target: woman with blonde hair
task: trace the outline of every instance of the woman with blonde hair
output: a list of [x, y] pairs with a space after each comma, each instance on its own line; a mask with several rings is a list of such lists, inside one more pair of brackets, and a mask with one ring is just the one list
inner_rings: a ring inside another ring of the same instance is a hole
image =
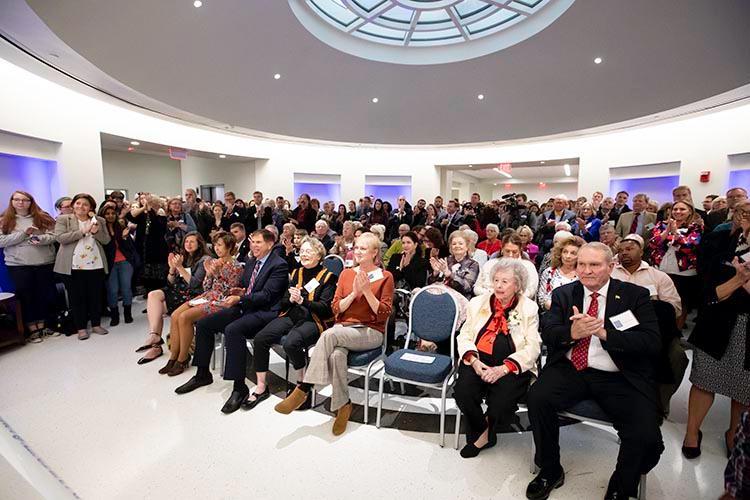
[[314, 385], [332, 385], [331, 411], [336, 412], [332, 430], [334, 435], [341, 435], [346, 429], [353, 408], [349, 398], [347, 374], [347, 356], [349, 351], [363, 351], [376, 348], [382, 343], [387, 319], [391, 315], [394, 286], [392, 274], [380, 269], [376, 262], [380, 246], [380, 240], [372, 233], [363, 233], [356, 241], [354, 255], [357, 267], [344, 270], [339, 277], [332, 305], [335, 321], [334, 326], [323, 332], [315, 347], [303, 382], [296, 387], [292, 393], [275, 407], [277, 412], [288, 414], [305, 404]]
[[552, 292], [558, 287], [578, 280], [576, 271], [578, 250], [586, 243], [583, 238], [576, 236], [571, 236], [556, 243], [552, 250], [551, 265], [542, 272], [540, 276], [539, 285], [537, 293], [537, 301], [540, 307], [544, 311], [549, 310], [551, 306], [551, 302]]

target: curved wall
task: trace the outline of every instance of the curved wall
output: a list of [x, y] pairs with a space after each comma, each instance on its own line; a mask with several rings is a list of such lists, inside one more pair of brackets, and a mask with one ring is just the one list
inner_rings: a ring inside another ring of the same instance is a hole
[[[86, 95], [89, 89], [74, 90], [32, 73], [10, 62], [25, 58], [6, 45], [0, 51], [0, 130], [41, 140], [31, 141], [5, 134], [0, 137], [0, 152], [52, 159], [58, 161], [59, 193], [87, 191], [101, 198], [104, 190], [100, 136], [102, 132], [151, 142], [238, 156], [264, 158], [255, 162], [255, 180], [257, 188], [269, 194], [293, 195], [293, 173], [340, 174], [342, 199], [359, 198], [363, 193], [366, 174], [412, 176], [412, 196], [430, 198], [439, 192], [449, 195], [451, 179], [435, 165], [534, 161], [557, 158], [580, 158], [578, 193], [589, 195], [593, 190], [609, 191], [609, 168], [673, 162], [680, 162], [680, 182], [693, 186], [696, 199], [711, 192], [722, 192], [727, 188], [730, 166], [728, 155], [750, 152], [750, 104], [644, 127], [602, 134], [551, 140], [525, 141], [478, 147], [405, 148], [389, 147], [382, 148], [294, 143], [251, 138], [198, 127], [161, 117], [124, 105], [105, 96]], [[699, 172], [711, 169], [711, 183], [699, 184]], [[44, 74], [50, 70], [25, 60], [23, 66], [33, 68], [35, 73]]]

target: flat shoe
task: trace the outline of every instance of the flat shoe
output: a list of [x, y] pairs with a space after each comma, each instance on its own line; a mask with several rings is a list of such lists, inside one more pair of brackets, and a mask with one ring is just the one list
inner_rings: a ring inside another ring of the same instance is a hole
[[252, 400], [248, 398], [242, 405], [242, 408], [246, 410], [251, 410], [261, 402], [270, 397], [270, 391], [267, 386], [266, 390], [259, 394], [254, 393], [250, 395], [256, 399]]
[[[160, 337], [158, 342], [151, 344], [147, 344], [143, 345], [134, 351], [137, 353], [145, 351], [152, 347], [159, 345], [163, 345], [164, 343], [164, 339], [159, 336]], [[148, 335], [156, 335], [158, 334], [152, 333]]]
[[242, 392], [234, 390], [220, 411], [225, 414], [229, 414], [233, 413], [239, 409], [247, 400], [249, 396], [249, 391]]
[[145, 355], [138, 360], [137, 364], [142, 365], [150, 362], [154, 360], [163, 355], [163, 350], [160, 346], [156, 345], [151, 347], [146, 353]]
[[190, 358], [188, 357], [184, 362], [176, 361], [172, 368], [167, 374], [170, 378], [182, 374], [189, 366]]
[[85, 340], [89, 338], [91, 336], [90, 335], [87, 330], [79, 330], [78, 333], [78, 339], [81, 340]]
[[101, 335], [105, 335], [109, 333], [106, 329], [100, 326], [94, 326], [96, 327], [92, 327], [92, 333], [98, 334]]
[[698, 458], [701, 454], [702, 431], [699, 431], [698, 436], [698, 441], [697, 446], [693, 447], [688, 447], [683, 444], [682, 449], [682, 453], [685, 458], [689, 459], [693, 459]]

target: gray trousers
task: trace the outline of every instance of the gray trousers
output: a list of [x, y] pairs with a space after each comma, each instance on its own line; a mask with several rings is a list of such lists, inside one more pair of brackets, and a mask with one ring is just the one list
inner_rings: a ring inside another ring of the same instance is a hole
[[349, 399], [347, 372], [348, 363], [347, 358], [349, 351], [364, 351], [376, 348], [382, 344], [383, 338], [383, 333], [368, 327], [351, 327], [337, 324], [323, 332], [314, 349], [304, 378], [304, 382], [317, 385], [332, 385], [331, 411], [335, 411], [345, 405]]

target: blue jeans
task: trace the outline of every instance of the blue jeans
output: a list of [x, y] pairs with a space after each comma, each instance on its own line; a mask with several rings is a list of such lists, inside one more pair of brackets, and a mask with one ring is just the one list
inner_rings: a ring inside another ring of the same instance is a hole
[[132, 305], [132, 293], [131, 282], [134, 270], [132, 265], [127, 261], [121, 261], [114, 264], [110, 270], [107, 282], [107, 292], [108, 306], [112, 308], [116, 307], [118, 302], [118, 290], [122, 298], [123, 305], [128, 306]]

